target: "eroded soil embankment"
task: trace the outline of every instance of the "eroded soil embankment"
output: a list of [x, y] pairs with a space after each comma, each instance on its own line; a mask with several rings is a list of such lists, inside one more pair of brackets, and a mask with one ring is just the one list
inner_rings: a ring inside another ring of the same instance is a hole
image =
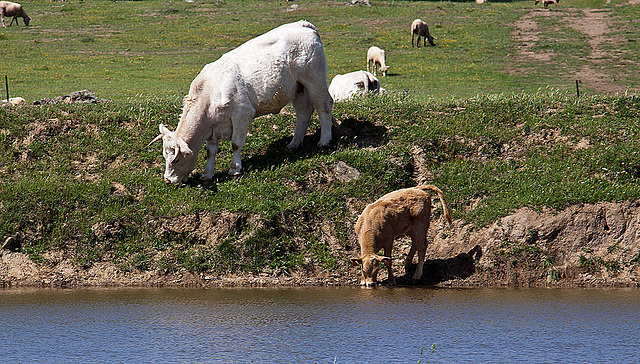
[[[476, 228], [460, 220], [454, 221], [453, 226], [444, 226], [440, 220], [435, 220], [430, 231], [430, 244], [422, 284], [468, 286], [518, 286], [541, 285], [576, 286], [637, 286], [640, 279], [640, 200], [618, 203], [604, 203], [571, 206], [562, 211], [522, 209], [484, 228]], [[4, 286], [254, 286], [313, 286], [358, 285], [358, 269], [349, 266], [348, 259], [355, 252], [345, 253], [340, 269], [330, 272], [322, 269], [293, 271], [275, 270], [259, 274], [223, 275], [183, 271], [166, 274], [156, 271], [135, 271], [123, 272], [110, 262], [97, 262], [87, 269], [78, 268], [70, 258], [60, 253], [48, 253], [45, 263], [35, 263], [22, 253], [2, 250], [0, 254], [0, 283]], [[398, 276], [403, 276], [403, 261], [409, 249], [409, 240], [401, 239], [395, 243], [394, 267]], [[401, 278], [399, 284], [407, 282]]]

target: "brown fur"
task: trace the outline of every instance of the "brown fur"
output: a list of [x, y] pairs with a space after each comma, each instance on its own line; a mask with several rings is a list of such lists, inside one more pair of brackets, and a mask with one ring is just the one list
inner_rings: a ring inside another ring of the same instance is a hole
[[[451, 224], [451, 212], [444, 198], [442, 191], [433, 185], [423, 185], [415, 187], [398, 190], [385, 195], [366, 207], [358, 219], [355, 228], [361, 248], [361, 257], [352, 259], [353, 264], [362, 265], [361, 285], [375, 285], [380, 261], [387, 266], [389, 284], [395, 284], [395, 279], [392, 272], [391, 266], [392, 246], [395, 239], [403, 235], [409, 236], [412, 241], [412, 246], [405, 262], [405, 273], [410, 266], [414, 255], [418, 251], [418, 267], [413, 277], [415, 281], [421, 279], [426, 251], [426, 237], [431, 218], [431, 197], [429, 191], [437, 193], [443, 206], [444, 216], [448, 223]], [[383, 248], [385, 256], [379, 256], [375, 254]]]
[[5, 1], [0, 1], [0, 23], [2, 27], [6, 27], [4, 20], [5, 16], [9, 17], [13, 17], [9, 25], [10, 27], [14, 21], [18, 24], [17, 18], [22, 17], [26, 27], [28, 26], [31, 19], [22, 8], [22, 5], [16, 3]]
[[427, 23], [426, 23], [420, 19], [416, 19], [412, 22], [411, 29], [412, 38], [411, 42], [413, 47], [414, 36], [417, 35], [416, 46], [419, 47], [420, 38], [423, 37], [423, 45], [426, 46], [426, 41], [428, 41], [430, 45], [435, 46], [434, 40], [435, 38], [430, 35]]
[[536, 5], [540, 2], [542, 1], [543, 3], [544, 8], [548, 8], [548, 5], [553, 4], [555, 4], [557, 8], [558, 4], [558, 0], [534, 0], [534, 5]]

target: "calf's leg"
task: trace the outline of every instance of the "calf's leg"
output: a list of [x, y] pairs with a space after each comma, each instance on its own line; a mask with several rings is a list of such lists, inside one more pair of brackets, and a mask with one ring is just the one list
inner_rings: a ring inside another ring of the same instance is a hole
[[418, 265], [414, 274], [413, 279], [415, 282], [419, 281], [422, 275], [426, 252], [427, 245], [426, 244], [426, 235], [429, 225], [428, 220], [426, 223], [426, 227], [422, 228], [420, 227], [413, 232], [412, 237], [412, 250], [416, 250], [418, 254]]

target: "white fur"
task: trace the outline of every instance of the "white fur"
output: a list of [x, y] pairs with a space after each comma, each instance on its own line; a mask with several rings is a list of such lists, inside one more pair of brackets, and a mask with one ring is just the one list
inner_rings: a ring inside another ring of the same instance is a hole
[[326, 77], [326, 64], [323, 47], [317, 29], [308, 21], [299, 21], [278, 27], [245, 43], [220, 57], [217, 61], [206, 65], [191, 84], [189, 94], [185, 97], [183, 111], [177, 128], [173, 133], [161, 125], [159, 138], [163, 139], [163, 154], [166, 161], [165, 180], [171, 184], [183, 183], [195, 166], [199, 149], [205, 140], [208, 157], [202, 180], [210, 181], [214, 174], [214, 164], [219, 140], [232, 140], [233, 154], [229, 175], [238, 175], [241, 170], [241, 151], [244, 146], [249, 126], [253, 118], [270, 113], [277, 113], [290, 101], [293, 105], [297, 118], [294, 136], [287, 148], [294, 149], [300, 146], [306, 133], [313, 110], [318, 110], [321, 127], [320, 147], [327, 146], [331, 140], [332, 100], [328, 92]]
[[347, 100], [357, 95], [363, 95], [367, 93], [378, 93], [380, 90], [380, 82], [374, 75], [367, 71], [357, 71], [349, 73], [337, 75], [333, 78], [329, 87], [329, 93], [335, 102]]
[[386, 65], [386, 56], [385, 51], [378, 47], [373, 46], [368, 49], [367, 56], [367, 71], [369, 71], [370, 62], [372, 65], [372, 70], [374, 75], [377, 75], [377, 67], [380, 66], [379, 70], [380, 70], [383, 76], [386, 76], [386, 71], [388, 70], [389, 66]]

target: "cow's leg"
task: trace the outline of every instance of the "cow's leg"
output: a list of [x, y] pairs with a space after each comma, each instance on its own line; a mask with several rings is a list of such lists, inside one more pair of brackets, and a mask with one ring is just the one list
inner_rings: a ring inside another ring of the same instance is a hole
[[307, 89], [302, 84], [298, 83], [297, 88], [291, 102], [294, 108], [296, 115], [296, 126], [293, 138], [287, 147], [290, 150], [294, 150], [300, 147], [305, 137], [313, 110], [313, 106]]
[[249, 126], [254, 112], [249, 115], [246, 114], [238, 117], [232, 117], [233, 129], [231, 139], [233, 156], [232, 157], [231, 165], [228, 174], [232, 176], [236, 176], [240, 174], [242, 169], [241, 156], [241, 152], [246, 140]]
[[212, 180], [214, 174], [215, 160], [218, 149], [218, 140], [206, 140], [207, 161], [204, 172], [200, 178], [201, 181], [208, 182]]
[[414, 45], [414, 39], [415, 33], [412, 32], [412, 36], [411, 43], [412, 49]]
[[6, 27], [5, 23], [4, 22], [4, 14], [0, 14], [0, 22], [2, 26], [2, 27]]
[[332, 123], [332, 114], [333, 100], [328, 91], [325, 75], [323, 78], [312, 84], [305, 85], [312, 104], [318, 113], [321, 127], [321, 136], [317, 147], [324, 147], [328, 146], [331, 140], [332, 132], [331, 133]]

